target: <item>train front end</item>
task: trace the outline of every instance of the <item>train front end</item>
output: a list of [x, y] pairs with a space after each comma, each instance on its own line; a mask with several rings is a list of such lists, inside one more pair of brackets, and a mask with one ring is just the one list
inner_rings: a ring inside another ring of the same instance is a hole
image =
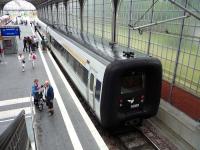
[[128, 122], [126, 121], [142, 120], [156, 115], [159, 107], [161, 91], [162, 75], [162, 66], [159, 60], [155, 58], [149, 57], [145, 57], [141, 58], [138, 58], [122, 60], [118, 60], [113, 62], [107, 66], [104, 76], [102, 92], [101, 103], [101, 124], [106, 128], [116, 127], [123, 123]]

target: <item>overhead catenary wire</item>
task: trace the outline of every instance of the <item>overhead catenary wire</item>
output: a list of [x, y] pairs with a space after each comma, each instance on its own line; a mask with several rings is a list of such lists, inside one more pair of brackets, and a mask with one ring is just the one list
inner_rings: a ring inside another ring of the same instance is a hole
[[142, 19], [143, 19], [147, 12], [149, 12], [149, 9], [150, 11], [159, 0], [156, 0], [144, 13], [132, 26], [134, 26]]
[[[134, 30], [138, 30], [140, 34], [141, 33], [143, 32], [141, 31], [145, 28], [160, 24], [176, 20], [181, 19], [182, 19], [192, 16], [199, 20], [200, 20], [200, 17], [199, 17], [194, 13], [190, 10], [180, 4], [176, 2], [174, 1], [176, 0], [168, 0], [169, 2], [178, 7], [188, 13], [186, 15], [174, 18], [160, 21], [156, 21], [156, 22], [140, 26], [136, 27], [135, 26], [146, 14], [149, 10], [153, 8], [153, 7], [158, 1], [158, 0], [154, 2], [144, 13], [136, 22], [132, 25], [129, 24], [128, 26]], [[200, 13], [200, 11], [195, 8], [190, 4], [188, 4], [188, 6], [192, 7], [194, 10]]]
[[199, 20], [200, 20], [200, 17], [198, 16], [194, 13], [180, 4], [174, 0], [167, 0], [170, 2], [180, 8], [185, 11], [192, 16]]
[[200, 14], [200, 11], [191, 5], [189, 1], [188, 3], [188, 7], [189, 6], [193, 9]]
[[155, 22], [153, 23], [148, 24], [137, 27], [135, 27], [129, 26], [134, 30], [138, 30], [136, 29], [140, 30], [138, 29], [142, 30], [141, 29], [156, 25], [168, 22], [177, 20], [190, 17], [190, 15], [184, 15], [186, 16], [182, 16], [174, 18], [164, 20]]

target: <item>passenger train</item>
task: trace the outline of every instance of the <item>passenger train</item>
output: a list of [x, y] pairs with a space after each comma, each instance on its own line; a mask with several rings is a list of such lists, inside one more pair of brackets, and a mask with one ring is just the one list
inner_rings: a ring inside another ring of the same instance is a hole
[[104, 57], [105, 56], [94, 52], [94, 48], [88, 49], [83, 45], [71, 39], [54, 28], [48, 26], [39, 20], [37, 21], [40, 28], [39, 32], [45, 34], [49, 41], [49, 45], [52, 52], [65, 70], [93, 111], [102, 126], [109, 129], [121, 125], [128, 121], [138, 120], [141, 121], [144, 119], [149, 118], [156, 115], [159, 107], [161, 90], [162, 74], [162, 66], [159, 60], [155, 58], [136, 54], [134, 58], [125, 58], [122, 52], [121, 57], [116, 58], [115, 55]]
[[10, 21], [10, 15], [4, 15], [0, 17], [0, 26], [3, 26], [9, 23]]

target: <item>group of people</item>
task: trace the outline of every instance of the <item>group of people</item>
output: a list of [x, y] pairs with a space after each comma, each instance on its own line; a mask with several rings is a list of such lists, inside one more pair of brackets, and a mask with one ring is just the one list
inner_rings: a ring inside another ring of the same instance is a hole
[[21, 18], [20, 23], [22, 25], [27, 25], [28, 24], [27, 20], [22, 20]]
[[37, 50], [35, 49], [38, 48], [39, 41], [37, 37], [35, 36], [30, 36], [32, 37], [26, 36], [28, 37], [24, 37], [23, 42], [24, 47], [23, 48], [23, 52], [26, 52], [24, 51], [28, 52], [29, 50], [29, 54], [32, 50], [33, 51]]
[[[34, 104], [37, 108], [38, 106], [38, 101], [41, 95], [42, 95], [42, 98], [48, 107], [49, 116], [54, 114], [53, 103], [54, 95], [54, 91], [48, 80], [46, 80], [44, 84], [39, 85], [39, 81], [40, 80], [36, 79], [33, 81], [32, 90], [32, 95], [34, 100]], [[31, 62], [33, 70], [35, 66], [35, 62], [37, 58], [37, 56], [35, 52], [39, 45], [39, 41], [35, 35], [31, 36], [27, 36], [23, 38], [23, 51], [20, 51], [18, 54], [18, 60], [19, 60], [23, 73], [25, 70], [26, 60], [27, 60], [24, 54], [26, 54], [23, 52], [29, 52], [28, 56], [28, 60]], [[26, 21], [21, 24], [27, 25], [27, 21]], [[31, 26], [34, 25], [34, 22], [30, 22]], [[0, 54], [2, 54], [3, 50], [2, 52], [0, 47]], [[37, 31], [37, 29], [34, 30]]]
[[28, 24], [27, 20], [20, 19], [16, 18], [16, 19], [11, 21], [12, 24], [15, 25], [19, 25], [17, 24], [23, 25], [27, 25]]
[[[25, 71], [25, 67], [26, 61], [25, 57], [21, 51], [18, 56], [18, 59], [21, 65], [22, 71], [23, 73]], [[37, 58], [37, 56], [34, 51], [33, 51], [29, 53], [29, 61], [31, 61], [32, 67], [34, 70], [35, 66], [35, 62]]]
[[40, 80], [36, 79], [35, 78], [34, 83], [32, 87], [32, 95], [34, 99], [34, 104], [37, 108], [38, 105], [39, 95], [41, 92], [43, 96], [43, 99], [45, 99], [46, 104], [48, 107], [48, 109], [49, 115], [53, 115], [54, 114], [53, 103], [54, 95], [54, 91], [48, 80], [45, 81], [44, 85], [39, 85], [39, 81]]

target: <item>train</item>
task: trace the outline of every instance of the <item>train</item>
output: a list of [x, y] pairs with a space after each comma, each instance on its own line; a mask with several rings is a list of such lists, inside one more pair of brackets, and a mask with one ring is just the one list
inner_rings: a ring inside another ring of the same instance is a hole
[[8, 24], [11, 20], [10, 15], [4, 15], [0, 17], [0, 27]]
[[[38, 19], [37, 23], [39, 27], [38, 32], [41, 32], [48, 40], [48, 45], [52, 52], [69, 76], [95, 115], [102, 127], [105, 128], [110, 129], [118, 127], [128, 122], [137, 122], [141, 123], [143, 120], [154, 116], [157, 114], [160, 102], [162, 78], [162, 66], [160, 60], [149, 56], [134, 52], [135, 53], [122, 52], [117, 55], [112, 54], [112, 51], [103, 53], [94, 47], [89, 48], [63, 34], [54, 27], [49, 26]], [[132, 55], [135, 57], [130, 57]]]

